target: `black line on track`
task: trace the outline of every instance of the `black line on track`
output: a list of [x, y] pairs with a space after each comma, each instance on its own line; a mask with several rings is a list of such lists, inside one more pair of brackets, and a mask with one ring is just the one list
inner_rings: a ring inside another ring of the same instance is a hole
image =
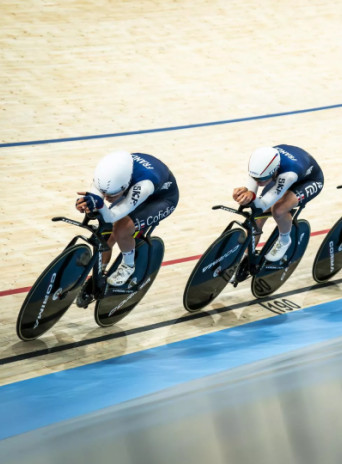
[[[17, 355], [7, 357], [0, 359], [0, 365], [4, 365], [54, 353], [65, 351], [84, 346], [117, 339], [135, 334], [144, 333], [153, 330], [178, 324], [192, 320], [200, 319], [207, 316], [219, 313], [224, 313], [229, 311], [256, 304], [259, 302], [265, 302], [298, 294], [303, 293], [310, 290], [314, 290], [331, 286], [342, 283], [342, 279], [319, 284], [315, 284], [298, 289], [285, 292], [259, 299], [254, 298], [248, 301], [239, 303], [221, 308], [201, 311], [183, 316], [179, 318], [157, 323], [112, 334], [108, 334], [101, 336], [48, 348], [24, 353]], [[30, 342], [22, 342], [30, 344]]]

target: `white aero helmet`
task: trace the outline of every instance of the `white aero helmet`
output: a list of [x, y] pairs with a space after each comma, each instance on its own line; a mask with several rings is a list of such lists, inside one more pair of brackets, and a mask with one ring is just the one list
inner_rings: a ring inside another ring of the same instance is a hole
[[253, 152], [250, 158], [249, 163], [249, 175], [253, 178], [258, 181], [264, 181], [270, 179], [280, 166], [280, 155], [277, 149], [272, 147], [260, 147]]
[[133, 160], [131, 154], [125, 151], [116, 151], [110, 153], [100, 160], [95, 169], [94, 176], [94, 184], [98, 190], [107, 195], [114, 195], [126, 190], [129, 185], [132, 176], [133, 168]]

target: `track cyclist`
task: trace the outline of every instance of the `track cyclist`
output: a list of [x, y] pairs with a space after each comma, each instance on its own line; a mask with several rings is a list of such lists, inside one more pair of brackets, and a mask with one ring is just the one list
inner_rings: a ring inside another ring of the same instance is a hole
[[[252, 154], [249, 161], [249, 177], [245, 187], [238, 187], [233, 190], [233, 199], [241, 205], [246, 205], [253, 202], [256, 208], [263, 212], [271, 211], [279, 230], [279, 236], [273, 247], [265, 256], [268, 261], [275, 262], [283, 258], [291, 243], [292, 216], [289, 211], [299, 205], [304, 206], [321, 192], [324, 182], [323, 172], [315, 159], [307, 152], [301, 148], [290, 145], [281, 144], [273, 147], [262, 147], [255, 150]], [[255, 222], [261, 231], [267, 218], [260, 218]], [[261, 195], [257, 197], [258, 187], [263, 187]], [[256, 238], [256, 243], [260, 240], [260, 234]]]
[[[115, 272], [107, 277], [107, 283], [115, 287], [124, 285], [135, 270], [134, 258], [135, 254], [135, 242], [134, 235], [148, 227], [156, 225], [171, 214], [177, 206], [179, 195], [176, 179], [170, 170], [162, 161], [151, 155], [139, 153], [130, 153], [122, 150], [111, 152], [100, 160], [96, 167], [92, 185], [89, 192], [77, 192], [81, 197], [76, 200], [76, 209], [83, 213], [99, 212], [107, 223], [114, 224], [107, 242], [111, 250], [102, 254], [102, 268], [103, 274], [111, 258], [113, 245], [117, 243], [122, 253], [123, 258], [121, 263]], [[108, 202], [109, 206], [105, 204], [104, 200]]]

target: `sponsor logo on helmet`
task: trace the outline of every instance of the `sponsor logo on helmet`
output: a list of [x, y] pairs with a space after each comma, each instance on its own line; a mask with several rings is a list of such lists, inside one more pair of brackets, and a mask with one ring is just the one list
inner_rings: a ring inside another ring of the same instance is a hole
[[259, 173], [254, 172], [256, 171], [251, 171], [250, 169], [250, 175], [253, 177], [258, 177], [259, 175]]

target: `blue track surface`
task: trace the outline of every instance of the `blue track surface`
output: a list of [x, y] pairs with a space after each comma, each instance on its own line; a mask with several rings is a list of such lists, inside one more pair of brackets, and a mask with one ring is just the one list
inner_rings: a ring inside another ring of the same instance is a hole
[[222, 371], [268, 358], [342, 336], [342, 299], [335, 301], [307, 308], [286, 314], [201, 336], [168, 345], [91, 364], [61, 372], [7, 385], [0, 388], [0, 414], [1, 420], [0, 439], [12, 436], [82, 415], [170, 387], [217, 373]]

